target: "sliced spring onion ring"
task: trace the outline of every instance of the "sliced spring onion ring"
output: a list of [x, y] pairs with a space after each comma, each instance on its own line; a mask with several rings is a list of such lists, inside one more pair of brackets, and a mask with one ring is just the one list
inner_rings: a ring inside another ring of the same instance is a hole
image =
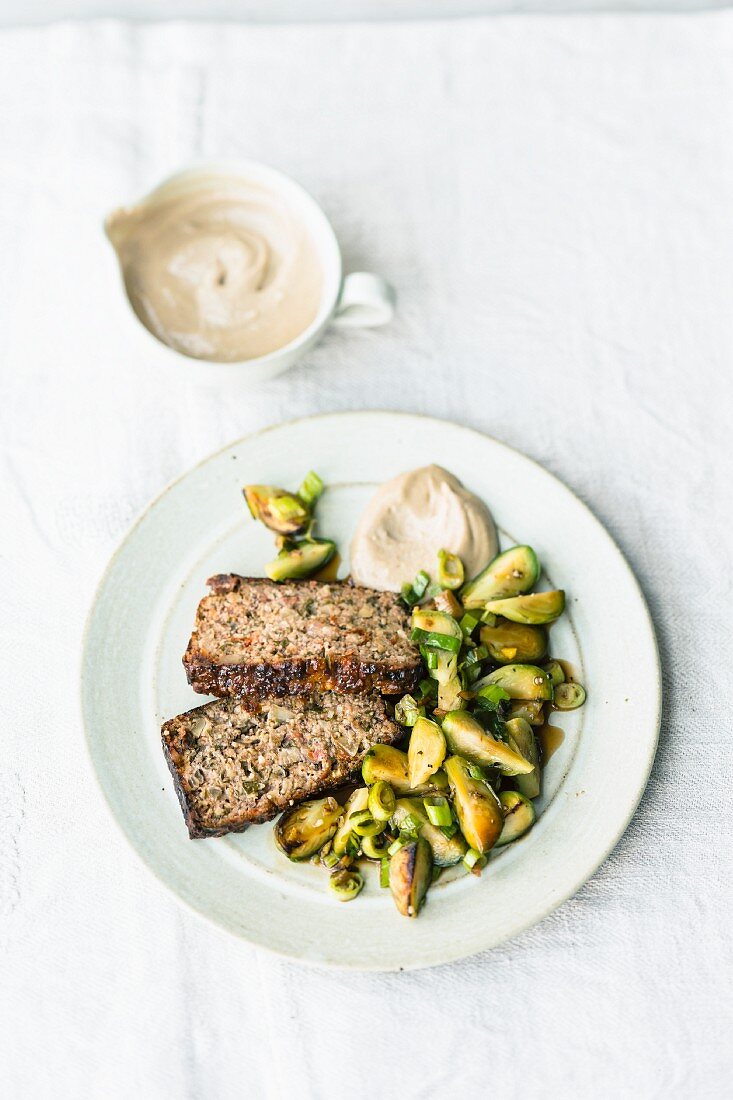
[[434, 825], [440, 827], [449, 827], [452, 823], [452, 814], [450, 805], [447, 799], [442, 796], [429, 796], [423, 799], [424, 806], [430, 822]]
[[392, 837], [388, 834], [384, 832], [374, 837], [364, 837], [362, 840], [362, 852], [365, 857], [372, 860], [381, 860], [387, 857], [388, 849], [392, 842]]
[[451, 590], [459, 588], [463, 584], [465, 573], [463, 563], [458, 556], [443, 549], [438, 552], [438, 564], [437, 581], [445, 588]]
[[408, 836], [401, 835], [388, 847], [388, 854], [390, 858], [402, 849], [405, 845], [409, 843], [411, 838]]
[[[370, 787], [368, 799], [368, 809], [375, 821], [386, 822], [394, 813], [396, 802], [396, 798], [392, 788], [385, 780], [379, 780]], [[376, 834], [362, 833], [361, 835], [367, 836]]]
[[349, 901], [356, 897], [364, 886], [364, 880], [359, 872], [350, 870], [340, 870], [331, 875], [329, 882], [330, 889], [340, 901]]
[[349, 820], [354, 833], [359, 837], [372, 837], [377, 835], [385, 828], [385, 821], [375, 820], [370, 810], [362, 810], [352, 814]]
[[389, 858], [385, 858], [381, 860], [380, 868], [379, 883], [381, 888], [389, 888]]

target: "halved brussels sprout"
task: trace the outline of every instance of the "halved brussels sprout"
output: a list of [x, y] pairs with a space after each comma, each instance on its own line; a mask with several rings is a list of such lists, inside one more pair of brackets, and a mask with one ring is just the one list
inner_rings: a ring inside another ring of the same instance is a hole
[[427, 841], [419, 836], [416, 841], [412, 841], [403, 846], [391, 857], [389, 867], [389, 878], [391, 891], [397, 907], [402, 915], [412, 918], [417, 917], [432, 879], [433, 863], [431, 849]]
[[445, 738], [439, 726], [428, 718], [420, 717], [413, 727], [408, 749], [408, 773], [410, 786], [414, 789], [429, 781], [432, 776], [440, 769], [446, 754]]
[[550, 701], [553, 697], [552, 683], [547, 673], [538, 666], [526, 664], [513, 664], [503, 666], [495, 670], [474, 685], [474, 690], [478, 691], [482, 687], [489, 684], [494, 684], [506, 691], [511, 699], [534, 700]]
[[544, 700], [512, 700], [509, 705], [509, 718], [522, 718], [528, 722], [531, 726], [541, 726], [545, 724], [544, 704]]
[[407, 754], [390, 745], [378, 744], [371, 747], [365, 757], [362, 768], [362, 777], [369, 786], [381, 780], [390, 785], [397, 793], [405, 794], [410, 791]]
[[290, 535], [298, 533], [306, 527], [310, 519], [310, 509], [298, 496], [276, 487], [265, 485], [246, 485], [243, 490], [245, 500], [252, 516], [277, 534]]
[[524, 718], [514, 718], [507, 721], [506, 726], [508, 736], [522, 757], [533, 765], [533, 770], [529, 773], [517, 776], [515, 782], [521, 794], [530, 799], [538, 797], [540, 793], [541, 783], [539, 749], [531, 726]]
[[303, 540], [288, 548], [282, 549], [275, 559], [267, 564], [265, 568], [267, 575], [271, 580], [280, 581], [291, 579], [304, 579], [319, 571], [333, 558], [336, 552], [336, 544], [332, 540], [322, 539]]
[[399, 830], [408, 818], [420, 822], [419, 834], [428, 842], [431, 848], [435, 865], [439, 867], [451, 866], [460, 862], [467, 850], [467, 845], [462, 835], [458, 831], [451, 837], [446, 836], [442, 829], [430, 823], [422, 801], [416, 798], [404, 798], [397, 801], [392, 820], [393, 825]]
[[531, 827], [535, 823], [536, 815], [534, 807], [531, 801], [519, 792], [513, 791], [503, 791], [500, 796], [501, 805], [504, 816], [504, 824], [499, 838], [496, 843], [497, 847], [507, 844], [523, 836]]
[[497, 766], [504, 775], [520, 775], [533, 771], [533, 765], [508, 745], [487, 733], [475, 719], [465, 711], [452, 711], [445, 716], [442, 723], [444, 736], [450, 751], [477, 765], [484, 767]]
[[538, 625], [550, 623], [560, 617], [565, 607], [565, 594], [563, 590], [550, 591], [517, 596], [509, 599], [495, 599], [486, 603], [486, 612], [502, 616], [514, 622], [522, 624]]
[[352, 792], [343, 808], [342, 814], [333, 841], [333, 850], [339, 857], [346, 853], [348, 842], [353, 832], [353, 827], [350, 820], [351, 815], [367, 808], [369, 791], [366, 787], [361, 787]]
[[488, 649], [490, 658], [497, 664], [520, 663], [536, 663], [546, 655], [548, 642], [545, 628], [513, 623], [507, 620], [499, 619], [494, 627], [483, 625], [480, 630], [480, 641]]
[[522, 594], [528, 592], [538, 580], [540, 573], [540, 566], [534, 550], [528, 546], [516, 546], [499, 555], [475, 578], [464, 587], [461, 594], [462, 603], [466, 609], [482, 607], [489, 601]]
[[471, 774], [469, 763], [459, 756], [451, 756], [446, 761], [444, 766], [452, 791], [454, 806], [463, 835], [472, 849], [484, 854], [492, 848], [502, 831], [504, 820], [500, 803], [496, 795], [488, 785]]
[[313, 855], [335, 834], [342, 809], [338, 802], [332, 796], [327, 798], [305, 802], [282, 815], [275, 828], [275, 839], [282, 852], [292, 861], [301, 861]]
[[553, 706], [559, 710], [570, 710], [578, 708], [585, 702], [586, 696], [586, 692], [583, 686], [579, 683], [573, 681], [559, 684], [555, 689], [553, 700]]
[[463, 634], [457, 621], [449, 614], [445, 612], [426, 608], [414, 608], [412, 615], [412, 622], [411, 641], [421, 644], [434, 647], [440, 650], [446, 650], [454, 654], [459, 652], [463, 638]]

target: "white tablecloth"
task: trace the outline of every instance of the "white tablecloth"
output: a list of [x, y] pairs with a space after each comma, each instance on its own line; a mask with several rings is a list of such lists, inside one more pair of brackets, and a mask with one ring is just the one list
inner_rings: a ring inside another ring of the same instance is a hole
[[[446, 24], [297, 28], [71, 26], [0, 34], [0, 333], [2, 666], [5, 671], [0, 788], [0, 1092], [9, 1097], [480, 1097], [718, 1097], [729, 1091], [731, 1066], [731, 521], [733, 370], [733, 16], [506, 18]], [[595, 510], [628, 555], [648, 596], [659, 632], [667, 694], [660, 750], [647, 795], [617, 851], [574, 899], [513, 943], [459, 965], [387, 977], [308, 970], [255, 951], [187, 913], [148, 873], [111, 823], [84, 756], [77, 698], [80, 637], [95, 583], [133, 516], [170, 479], [213, 449], [254, 428], [313, 411], [380, 406], [428, 412], [466, 422], [524, 450], [566, 480]], [[399, 317], [384, 331], [331, 333], [296, 371], [236, 400], [168, 385], [132, 355], [112, 254], [99, 229], [104, 212], [190, 159], [238, 155], [264, 159], [292, 173], [320, 198], [342, 239], [348, 267], [379, 270], [399, 288]]]

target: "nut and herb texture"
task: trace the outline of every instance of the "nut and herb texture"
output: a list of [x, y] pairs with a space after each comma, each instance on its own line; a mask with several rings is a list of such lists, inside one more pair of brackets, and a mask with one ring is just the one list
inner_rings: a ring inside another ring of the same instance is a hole
[[[402, 732], [389, 715], [383, 699], [376, 693], [349, 695], [328, 692], [306, 698], [292, 697], [256, 701], [241, 699], [217, 700], [167, 721], [162, 728], [163, 746], [191, 838], [215, 836], [245, 829], [249, 824], [265, 822], [298, 802], [298, 813], [311, 804], [302, 801], [343, 783], [359, 769], [366, 754], [375, 743], [393, 742]], [[314, 828], [320, 815], [299, 822], [303, 835]], [[307, 855], [321, 847], [330, 836], [324, 832], [321, 841]], [[342, 813], [340, 806], [333, 822], [333, 832]], [[307, 846], [301, 847], [291, 849], [301, 854]]]
[[409, 614], [395, 594], [357, 587], [344, 582], [329, 583], [313, 581], [275, 583], [266, 579], [223, 575], [209, 579], [211, 594], [203, 598], [198, 607], [193, 634], [183, 660], [189, 681], [196, 692], [218, 696], [271, 697], [281, 695], [306, 695], [316, 691], [337, 690], [349, 693], [377, 690], [390, 695], [415, 690], [422, 674], [420, 657], [410, 640]]
[[[445, 868], [462, 863], [467, 872], [480, 874], [493, 847], [502, 847], [524, 836], [537, 818], [532, 800], [541, 794], [541, 750], [532, 727], [544, 723], [547, 711], [577, 708], [586, 699], [582, 685], [567, 681], [562, 663], [547, 658], [548, 636], [546, 625], [561, 614], [565, 593], [528, 593], [541, 572], [534, 550], [525, 546], [508, 550], [458, 593], [455, 588], [436, 591], [424, 570], [403, 588], [402, 599], [413, 608], [411, 638], [420, 649], [428, 673], [414, 694], [406, 694], [395, 706], [395, 716], [410, 738], [405, 750], [390, 744], [373, 746], [365, 755], [361, 773], [365, 784], [352, 793], [336, 826], [334, 840], [324, 837], [318, 859], [338, 877], [360, 857], [380, 862], [379, 885], [390, 888], [400, 914], [417, 918], [431, 884]], [[337, 895], [344, 901], [358, 895], [364, 879], [352, 870], [359, 882]], [[450, 577], [459, 575], [461, 569], [451, 561]], [[471, 609], [459, 602], [468, 591]], [[505, 607], [509, 613], [504, 618], [495, 612]], [[518, 600], [525, 601], [512, 618]]]

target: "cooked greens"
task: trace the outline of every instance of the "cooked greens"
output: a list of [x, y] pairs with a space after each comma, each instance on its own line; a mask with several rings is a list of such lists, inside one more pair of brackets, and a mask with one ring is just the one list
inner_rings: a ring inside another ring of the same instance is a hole
[[[331, 871], [330, 888], [340, 900], [352, 900], [365, 884], [354, 863], [361, 858], [379, 863], [379, 887], [390, 888], [399, 912], [416, 918], [442, 868], [455, 867], [480, 876], [494, 847], [501, 848], [525, 835], [537, 819], [534, 802], [542, 790], [542, 751], [534, 729], [545, 724], [550, 710], [572, 710], [585, 702], [585, 688], [567, 676], [562, 662], [549, 657], [549, 625], [565, 608], [563, 591], [533, 592], [541, 567], [531, 546], [516, 546], [499, 555], [480, 575], [464, 585], [463, 563], [448, 551], [440, 551], [435, 581], [422, 569], [402, 590], [402, 599], [411, 609], [411, 637], [421, 652], [427, 674], [416, 691], [397, 700], [394, 719], [405, 728], [398, 745], [374, 744], [365, 755], [360, 776], [364, 784], [353, 791], [342, 808], [332, 799], [315, 800], [284, 814], [277, 826], [278, 844], [291, 859], [315, 858]], [[301, 539], [285, 541], [277, 561], [293, 555], [306, 555], [329, 540], [313, 539], [309, 525]], [[312, 481], [309, 488], [301, 487], [296, 495], [309, 510], [323, 487]]]

